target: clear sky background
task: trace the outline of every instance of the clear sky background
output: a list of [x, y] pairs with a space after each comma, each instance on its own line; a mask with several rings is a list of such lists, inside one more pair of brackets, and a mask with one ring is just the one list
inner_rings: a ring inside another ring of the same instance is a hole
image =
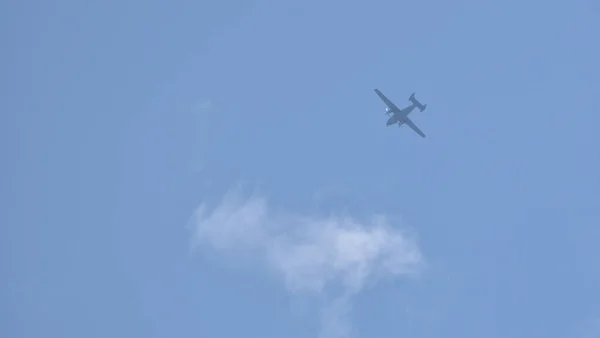
[[[478, 337], [592, 338], [600, 336], [600, 118], [599, 49], [600, 4], [593, 0], [551, 1], [277, 1], [273, 0], [171, 1], [7, 1], [0, 3], [0, 24], [3, 43], [1, 89], [2, 187], [0, 289], [0, 337], [265, 337]], [[428, 135], [424, 140], [407, 127], [385, 127], [384, 105], [372, 90], [377, 87], [401, 108], [412, 92], [428, 108], [410, 117]]]

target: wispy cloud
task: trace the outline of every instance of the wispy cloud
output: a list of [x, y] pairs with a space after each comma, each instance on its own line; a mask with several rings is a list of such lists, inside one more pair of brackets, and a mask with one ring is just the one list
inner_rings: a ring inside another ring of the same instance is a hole
[[334, 215], [327, 217], [315, 217], [274, 210], [270, 207], [266, 198], [258, 195], [244, 196], [237, 189], [226, 195], [219, 205], [210, 210], [207, 205], [201, 205], [194, 215], [192, 249], [207, 249], [235, 257], [248, 257], [249, 253], [266, 265], [268, 269], [280, 277], [286, 289], [296, 295], [316, 295], [326, 300], [322, 313], [321, 337], [346, 337], [352, 332], [347, 316], [352, 308], [352, 299], [366, 287], [384, 278], [415, 275], [422, 268], [423, 259], [414, 237], [390, 225], [386, 216], [376, 215], [364, 223], [347, 215]]

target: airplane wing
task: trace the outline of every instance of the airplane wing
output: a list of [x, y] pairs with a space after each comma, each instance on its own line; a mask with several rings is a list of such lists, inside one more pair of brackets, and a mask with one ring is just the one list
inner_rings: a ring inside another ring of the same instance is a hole
[[395, 112], [399, 112], [401, 110], [391, 102], [382, 92], [377, 89], [374, 89], [374, 90], [381, 99], [389, 108], [391, 110]]
[[413, 121], [408, 118], [405, 118], [404, 121], [404, 123], [414, 130], [414, 131], [422, 137], [424, 138], [426, 137], [424, 133], [415, 125]]

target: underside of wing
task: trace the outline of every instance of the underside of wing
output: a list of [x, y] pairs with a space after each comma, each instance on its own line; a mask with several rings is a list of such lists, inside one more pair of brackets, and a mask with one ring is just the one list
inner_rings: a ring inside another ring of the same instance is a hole
[[408, 118], [405, 118], [404, 123], [405, 124], [409, 126], [412, 129], [418, 134], [422, 137], [424, 138], [426, 137], [424, 133], [414, 124], [414, 122]]
[[377, 89], [374, 89], [374, 90], [380, 98], [389, 108], [391, 110], [395, 112], [400, 111], [400, 109], [393, 104], [382, 92]]

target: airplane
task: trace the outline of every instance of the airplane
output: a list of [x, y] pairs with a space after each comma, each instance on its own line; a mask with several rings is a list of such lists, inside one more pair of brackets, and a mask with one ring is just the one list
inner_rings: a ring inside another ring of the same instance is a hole
[[373, 89], [377, 94], [386, 105], [386, 115], [391, 116], [386, 123], [386, 127], [397, 123], [400, 127], [404, 124], [408, 125], [412, 129], [423, 138], [427, 137], [407, 116], [412, 112], [414, 108], [418, 108], [421, 112], [425, 110], [427, 104], [423, 105], [415, 98], [414, 93], [410, 95], [409, 100], [413, 104], [403, 109], [400, 109], [393, 103], [378, 89]]

